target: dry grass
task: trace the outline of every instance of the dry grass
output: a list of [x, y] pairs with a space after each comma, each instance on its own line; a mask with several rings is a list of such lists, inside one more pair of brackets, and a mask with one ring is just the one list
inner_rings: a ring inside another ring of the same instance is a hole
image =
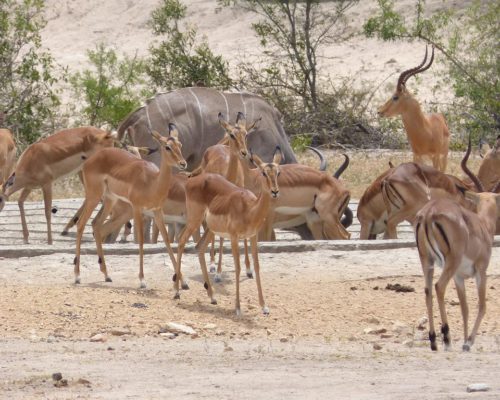
[[[346, 152], [350, 158], [350, 165], [341, 177], [350, 191], [352, 198], [359, 199], [368, 185], [379, 175], [388, 168], [388, 162], [390, 161], [395, 165], [412, 160], [411, 152], [407, 151], [381, 150], [358, 150]], [[84, 197], [84, 190], [77, 176], [76, 175], [65, 179], [56, 183], [53, 191], [55, 199], [60, 198], [67, 198]], [[338, 168], [343, 161], [342, 152], [333, 150], [322, 150], [328, 162], [328, 171], [332, 173]], [[464, 153], [458, 152], [454, 152], [449, 155], [447, 172], [460, 177], [464, 174], [461, 172], [460, 163]], [[319, 167], [319, 160], [315, 154], [307, 150], [297, 154], [299, 162], [315, 167]], [[479, 155], [473, 154], [469, 163], [472, 171], [477, 171], [481, 162]], [[42, 195], [41, 190], [34, 190], [28, 200], [37, 201], [42, 200]], [[17, 196], [13, 196], [12, 200], [17, 199]]]

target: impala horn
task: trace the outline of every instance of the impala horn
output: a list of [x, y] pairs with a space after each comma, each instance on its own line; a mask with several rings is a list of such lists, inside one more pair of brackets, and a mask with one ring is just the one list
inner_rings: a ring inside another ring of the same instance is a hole
[[397, 90], [400, 91], [402, 90], [402, 86], [405, 86], [407, 81], [410, 77], [429, 69], [433, 62], [434, 56], [434, 46], [432, 46], [432, 51], [430, 60], [428, 64], [424, 66], [427, 60], [428, 49], [426, 45], [425, 55], [423, 60], [421, 64], [416, 67], [404, 71], [400, 74], [397, 85]]
[[319, 170], [323, 172], [326, 171], [327, 167], [327, 162], [322, 152], [315, 148], [313, 147], [307, 146], [305, 147], [317, 154], [320, 159], [320, 165]]
[[462, 158], [461, 165], [462, 169], [469, 177], [475, 185], [479, 193], [480, 192], [484, 192], [484, 188], [482, 184], [476, 176], [470, 170], [467, 166], [467, 162], [471, 152], [471, 138], [469, 135], [468, 146], [468, 147], [463, 159]]
[[349, 159], [348, 155], [344, 153], [343, 155], [345, 158], [344, 162], [343, 163], [333, 175], [334, 178], [339, 179], [342, 173], [345, 171], [349, 164], [350, 159]]

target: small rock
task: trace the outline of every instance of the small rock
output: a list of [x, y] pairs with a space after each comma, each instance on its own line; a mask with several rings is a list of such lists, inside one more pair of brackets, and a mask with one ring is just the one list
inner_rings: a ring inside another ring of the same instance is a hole
[[230, 352], [235, 350], [230, 346], [225, 346], [224, 351], [225, 352]]
[[215, 332], [216, 336], [223, 336], [227, 333], [226, 332], [222, 330], [219, 330]]
[[112, 347], [110, 346], [106, 349], [109, 351], [113, 351], [116, 350]]
[[62, 378], [62, 373], [58, 372], [52, 374], [52, 379], [55, 381], [60, 381]]
[[458, 299], [453, 299], [449, 301], [449, 305], [454, 306], [460, 305], [460, 303]]
[[388, 339], [393, 337], [393, 335], [391, 334], [384, 333], [383, 335], [382, 333], [380, 337], [383, 339]]
[[165, 327], [166, 331], [174, 333], [181, 334], [179, 333], [190, 335], [196, 334], [195, 330], [189, 326], [173, 322], [168, 322]]
[[80, 384], [87, 386], [90, 386], [91, 385], [90, 381], [87, 380], [82, 378], [79, 378], [77, 382], [75, 383]]
[[212, 330], [217, 328], [217, 325], [212, 323], [210, 323], [206, 324], [203, 328], [203, 329], [208, 330]]
[[105, 342], [107, 341], [107, 337], [105, 335], [98, 333], [100, 334], [97, 334], [93, 335], [90, 339], [91, 342]]
[[380, 320], [373, 316], [370, 316], [370, 317], [363, 319], [363, 323], [364, 322], [377, 325], [380, 323]]
[[354, 286], [352, 287], [350, 287], [351, 292], [352, 291], [354, 291], [358, 290], [358, 288]]
[[420, 330], [425, 330], [427, 326], [428, 320], [429, 319], [425, 316], [421, 318], [420, 318], [417, 324], [417, 329]]
[[387, 332], [387, 329], [383, 328], [367, 328], [362, 331], [366, 334], [373, 334], [375, 335], [385, 333]]
[[116, 336], [120, 336], [127, 335], [131, 334], [131, 331], [129, 329], [121, 328], [115, 328], [110, 331], [110, 333], [111, 335]]
[[397, 333], [401, 333], [409, 328], [408, 327], [406, 324], [405, 324], [399, 321], [396, 321], [393, 323], [392, 330], [393, 331]]
[[414, 344], [413, 340], [404, 340], [402, 344], [410, 348], [411, 348], [415, 345]]
[[386, 290], [392, 290], [398, 292], [406, 293], [407, 292], [415, 292], [415, 290], [413, 287], [405, 285], [402, 285], [398, 283], [394, 284], [388, 283], [386, 287]]
[[467, 392], [485, 392], [490, 390], [490, 388], [487, 384], [483, 383], [476, 383], [474, 384], [469, 384], [467, 387]]
[[55, 387], [63, 387], [68, 386], [68, 383], [67, 379], [63, 379], [56, 381], [54, 384]]
[[375, 286], [374, 288], [373, 286], [373, 290], [379, 290], [379, 286]]
[[288, 342], [289, 339], [286, 337], [281, 337], [280, 340], [280, 342], [284, 343]]
[[131, 306], [135, 308], [148, 308], [148, 306], [146, 304], [142, 303], [133, 303]]
[[381, 348], [383, 347], [379, 344], [375, 343], [373, 345], [373, 349], [378, 351], [379, 350], [383, 349]]
[[164, 332], [159, 334], [161, 335], [159, 336], [164, 337], [170, 339], [175, 339], [178, 335], [176, 333], [168, 332]]
[[192, 338], [190, 339], [195, 339], [199, 338], [199, 334], [197, 333], [192, 334], [190, 337]]

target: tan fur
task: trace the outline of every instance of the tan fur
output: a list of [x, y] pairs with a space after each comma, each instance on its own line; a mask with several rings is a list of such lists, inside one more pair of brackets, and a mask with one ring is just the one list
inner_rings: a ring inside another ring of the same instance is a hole
[[405, 220], [411, 223], [413, 222], [416, 214], [429, 200], [440, 198], [451, 198], [461, 203], [462, 205], [467, 206], [467, 203], [457, 186], [459, 186], [459, 180], [443, 173], [429, 166], [413, 163], [404, 163], [393, 169], [389, 173], [382, 181], [382, 192], [388, 216], [386, 229], [384, 238], [389, 239], [393, 239], [397, 238], [396, 228], [399, 223]]
[[42, 188], [45, 207], [45, 214], [47, 222], [47, 229], [48, 243], [52, 245], [51, 220], [52, 194], [52, 185], [55, 180], [78, 171], [82, 166], [85, 160], [99, 150], [113, 145], [113, 138], [111, 133], [92, 127], [79, 127], [81, 128], [64, 129], [40, 140], [27, 148], [20, 157], [14, 172], [8, 180], [3, 184], [3, 194], [7, 197], [22, 189], [18, 202], [20, 210], [24, 241], [27, 244], [29, 235], [24, 212], [24, 203], [29, 194], [33, 189]]
[[213, 304], [216, 304], [205, 261], [204, 254], [206, 247], [215, 234], [230, 238], [236, 274], [236, 312], [239, 316], [241, 312], [239, 290], [240, 269], [239, 252], [239, 240], [250, 238], [255, 269], [255, 274], [259, 295], [259, 302], [265, 314], [269, 312], [264, 301], [261, 284], [256, 235], [264, 222], [269, 209], [272, 197], [276, 197], [279, 192], [277, 178], [280, 171], [279, 162], [281, 158], [281, 153], [277, 152], [272, 164], [264, 164], [258, 157], [254, 156], [260, 172], [259, 180], [261, 187], [260, 193], [257, 197], [249, 190], [238, 187], [220, 175], [204, 173], [190, 179], [186, 185], [187, 219], [186, 227], [179, 240], [175, 287], [176, 293], [174, 298], [180, 298], [179, 283], [182, 278], [181, 267], [181, 260], [185, 245], [189, 236], [196, 230], [205, 218], [207, 227], [202, 239], [198, 244], [199, 258], [208, 294]]
[[[436, 350], [432, 300], [432, 285], [434, 268], [435, 264], [442, 263], [443, 271], [435, 286], [443, 328], [445, 347], [449, 346], [450, 342], [448, 322], [445, 308], [444, 295], [449, 281], [453, 278], [455, 282], [463, 319], [464, 341], [463, 349], [468, 351], [473, 343], [481, 321], [485, 313], [486, 307], [486, 270], [489, 264], [497, 214], [497, 209], [500, 205], [500, 196], [492, 193], [471, 194], [467, 197], [473, 198], [477, 205], [477, 214], [463, 207], [452, 199], [443, 199], [433, 200], [426, 204], [416, 215], [415, 228], [418, 249], [424, 275], [426, 291], [426, 297], [431, 343], [431, 349]], [[468, 309], [465, 292], [464, 278], [475, 277], [477, 284], [479, 303], [478, 313], [472, 331], [468, 335]]]
[[[6, 129], [0, 129], [0, 185], [4, 185], [3, 184], [11, 174], [14, 168], [15, 162], [16, 150], [16, 146], [13, 135], [10, 130]], [[3, 199], [0, 205], [0, 210], [3, 205]]]
[[155, 222], [161, 233], [172, 262], [175, 268], [176, 261], [171, 249], [163, 218], [162, 207], [168, 195], [172, 176], [171, 169], [172, 165], [184, 170], [187, 164], [181, 153], [181, 147], [176, 130], [171, 127], [171, 135], [166, 138], [156, 132], [152, 134], [160, 147], [161, 161], [159, 170], [153, 163], [143, 160], [121, 149], [105, 149], [91, 157], [85, 164], [83, 168], [83, 174], [85, 190], [85, 205], [77, 225], [76, 253], [75, 262], [75, 283], [80, 283], [80, 252], [81, 240], [86, 223], [95, 208], [102, 198], [103, 205], [93, 222], [94, 235], [101, 268], [106, 281], [111, 281], [108, 275], [102, 247], [102, 225], [118, 200], [126, 202], [132, 206], [134, 221], [138, 235], [140, 263], [139, 279], [141, 283], [141, 287], [145, 287], [143, 268], [143, 222], [142, 215], [144, 210], [153, 210]]

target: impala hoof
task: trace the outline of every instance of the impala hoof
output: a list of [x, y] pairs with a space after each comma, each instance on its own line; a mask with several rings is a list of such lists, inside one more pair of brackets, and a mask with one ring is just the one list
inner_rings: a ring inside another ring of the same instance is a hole
[[254, 272], [250, 271], [246, 273], [246, 274], [249, 279], [253, 279], [254, 278], [253, 273]]
[[180, 294], [178, 293], [176, 293], [173, 298], [175, 300], [180, 300]]
[[76, 277], [74, 283], [76, 284], [80, 284], [81, 283], [81, 279], [78, 277], [77, 279]]
[[112, 280], [109, 276], [105, 278], [105, 282], [112, 282]]
[[216, 299], [212, 299], [211, 302], [212, 305], [217, 305], [217, 300]]
[[68, 231], [65, 230], [61, 232], [61, 236], [67, 236], [68, 235]]
[[466, 343], [466, 344], [463, 345], [462, 350], [465, 352], [469, 352], [470, 350], [470, 345]]
[[215, 273], [216, 271], [216, 266], [212, 264], [211, 266], [210, 264], [210, 273]]
[[242, 315], [241, 311], [238, 307], [236, 310], [236, 315], [237, 317], [241, 317]]
[[266, 306], [264, 307], [263, 307], [262, 311], [264, 316], [265, 314], [266, 316], [269, 315], [270, 311], [268, 307]]
[[216, 274], [214, 278], [214, 281], [217, 283], [221, 283], [222, 281], [222, 279], [221, 274]]
[[147, 287], [145, 282], [143, 281], [140, 282], [140, 287], [141, 289], [145, 289]]
[[189, 286], [188, 284], [184, 282], [183, 284], [182, 282], [181, 288], [184, 290], [189, 290]]

